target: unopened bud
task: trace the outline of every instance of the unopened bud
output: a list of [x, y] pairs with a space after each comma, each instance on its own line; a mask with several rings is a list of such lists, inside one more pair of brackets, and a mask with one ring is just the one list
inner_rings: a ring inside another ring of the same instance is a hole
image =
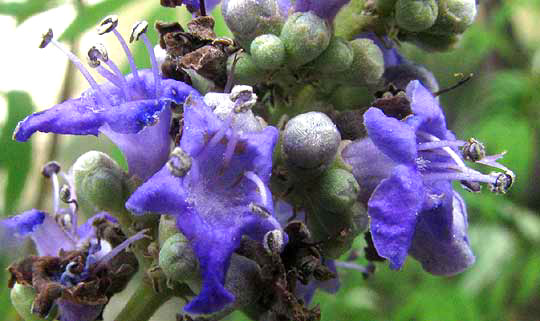
[[159, 255], [159, 264], [166, 276], [173, 281], [183, 282], [187, 280], [197, 280], [201, 279], [198, 261], [189, 242], [182, 233], [176, 233], [165, 241], [161, 247]]
[[384, 62], [383, 55], [380, 49], [372, 40], [363, 38], [361, 39], [356, 39], [350, 42], [350, 44], [353, 50], [354, 58], [352, 63], [350, 69], [338, 75], [339, 79], [335, 79], [348, 84], [371, 85], [377, 84], [384, 72]]
[[101, 211], [107, 211], [113, 213], [118, 213], [124, 211], [124, 205], [128, 192], [128, 179], [125, 173], [114, 160], [104, 153], [96, 151], [90, 151], [80, 156], [73, 165], [71, 170], [74, 180], [78, 205], [82, 210], [91, 214]]
[[332, 74], [342, 72], [348, 70], [352, 64], [354, 57], [353, 51], [351, 46], [345, 39], [338, 37], [333, 37], [331, 40], [329, 45], [324, 52], [317, 57], [309, 66], [317, 72], [327, 73]]
[[16, 283], [11, 290], [10, 294], [11, 302], [13, 306], [19, 315], [26, 321], [37, 321], [52, 320], [53, 316], [46, 319], [42, 318], [37, 315], [32, 313], [32, 307], [36, 294], [35, 290], [31, 286], [26, 286]]
[[301, 114], [288, 121], [283, 133], [282, 151], [284, 155], [286, 162], [295, 169], [306, 170], [320, 170], [326, 168], [333, 160], [337, 152], [341, 138], [339, 131], [329, 117], [322, 113], [318, 112], [308, 112], [310, 113]]
[[444, 34], [448, 35], [453, 34], [462, 34], [473, 22], [477, 13], [476, 0], [439, 0], [439, 14], [435, 23], [432, 27], [426, 31], [433, 34]]
[[178, 229], [176, 226], [176, 220], [173, 216], [165, 215], [160, 215], [159, 230], [158, 234], [159, 242], [160, 247], [162, 247], [166, 240], [170, 238], [172, 236], [178, 233], [179, 233]]
[[280, 37], [284, 44], [287, 55], [287, 63], [293, 67], [298, 67], [304, 65], [318, 57], [329, 45], [331, 37], [331, 31], [326, 21], [311, 12], [303, 12], [290, 15], [283, 27]]
[[398, 26], [408, 31], [417, 32], [428, 29], [430, 27], [434, 24], [437, 18], [439, 9], [436, 0], [398, 0], [395, 5], [395, 18]]
[[242, 45], [244, 49], [249, 49], [251, 41], [260, 35], [267, 34], [273, 34], [278, 35], [285, 19], [276, 0], [224, 0], [222, 4], [222, 14], [227, 25], [237, 41]]
[[315, 193], [319, 202], [321, 207], [327, 210], [344, 212], [348, 210], [355, 202], [357, 200], [360, 188], [352, 173], [339, 168], [330, 168], [323, 173], [318, 181], [318, 186]]
[[250, 51], [252, 58], [254, 62], [259, 68], [267, 70], [273, 70], [279, 68], [285, 61], [285, 48], [283, 43], [279, 37], [275, 35], [269, 34], [265, 34], [257, 37], [251, 42]]
[[244, 52], [235, 55], [231, 55], [228, 59], [227, 64], [228, 73], [233, 73], [233, 63], [234, 65], [234, 72], [232, 76], [234, 81], [234, 83], [246, 85], [254, 85], [259, 83], [265, 79], [267, 75], [266, 71], [259, 68], [257, 66], [250, 55]]

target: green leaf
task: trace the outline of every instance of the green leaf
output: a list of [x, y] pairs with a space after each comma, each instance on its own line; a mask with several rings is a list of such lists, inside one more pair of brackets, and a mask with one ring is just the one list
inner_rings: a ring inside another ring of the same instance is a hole
[[12, 140], [12, 134], [18, 123], [20, 121], [34, 110], [34, 105], [28, 93], [19, 91], [12, 91], [7, 94], [8, 108], [8, 115], [7, 120], [1, 132], [0, 141], [0, 146], [2, 146], [2, 152], [0, 155], [0, 166], [7, 171], [7, 179], [5, 183], [5, 205], [3, 211], [6, 214], [11, 214], [15, 210], [31, 166], [32, 148], [31, 142], [22, 143]]
[[118, 10], [132, 1], [128, 0], [106, 0], [93, 6], [83, 7], [80, 8], [75, 19], [59, 38], [62, 41], [73, 41], [89, 29], [96, 26], [104, 17]]

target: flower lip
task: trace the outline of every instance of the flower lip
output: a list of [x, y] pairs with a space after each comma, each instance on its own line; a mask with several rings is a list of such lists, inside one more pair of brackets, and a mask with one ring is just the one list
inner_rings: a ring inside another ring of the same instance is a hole
[[[277, 141], [278, 130], [270, 126], [256, 132], [241, 131], [236, 128], [230, 116], [223, 120], [213, 113], [210, 107], [205, 104], [202, 97], [190, 97], [184, 105], [184, 128], [189, 129], [184, 131], [179, 146], [191, 159], [191, 166], [187, 172], [177, 176], [170, 172], [169, 166], [165, 166], [135, 191], [126, 203], [126, 207], [135, 214], [142, 214], [150, 212], [175, 215], [178, 228], [189, 241], [199, 262], [203, 279], [202, 291], [185, 307], [186, 311], [193, 313], [208, 313], [218, 311], [235, 299], [224, 286], [225, 277], [229, 266], [231, 256], [244, 235], [261, 242], [267, 232], [281, 228], [273, 216], [273, 204], [268, 183], [271, 172], [272, 151]], [[230, 114], [235, 114], [231, 108]]]
[[[514, 175], [511, 170], [496, 162], [505, 153], [486, 156], [484, 146], [473, 138], [467, 142], [459, 140], [447, 129], [444, 115], [435, 97], [417, 81], [413, 81], [405, 88], [413, 114], [401, 120], [386, 115], [376, 107], [369, 108], [363, 116], [371, 145], [362, 140], [355, 142], [348, 146], [343, 155], [345, 160], [351, 162], [356, 179], [364, 186], [371, 186], [374, 190], [368, 201], [368, 212], [371, 218], [371, 230], [375, 247], [380, 255], [390, 261], [391, 268], [400, 269], [413, 243], [418, 248], [418, 239], [422, 235], [423, 239], [427, 239], [427, 235], [437, 240], [437, 245], [429, 249], [430, 253], [440, 248], [441, 253], [461, 261], [457, 266], [462, 267], [457, 270], [453, 268], [447, 271], [460, 271], [471, 264], [469, 242], [449, 244], [456, 228], [462, 229], [458, 232], [466, 236], [466, 227], [456, 227], [453, 219], [454, 193], [450, 182], [454, 180], [462, 181], [473, 190], [478, 190], [480, 182], [487, 184], [494, 193], [505, 193], [514, 181]], [[485, 174], [470, 168], [464, 163], [464, 159], [499, 169], [501, 172]], [[439, 255], [436, 264], [444, 264], [445, 260]], [[363, 161], [359, 158], [365, 158], [371, 161]], [[436, 272], [441, 266], [432, 269]], [[464, 148], [460, 154], [459, 147]], [[421, 227], [422, 233], [417, 231]], [[367, 168], [354, 168], [360, 166]]]

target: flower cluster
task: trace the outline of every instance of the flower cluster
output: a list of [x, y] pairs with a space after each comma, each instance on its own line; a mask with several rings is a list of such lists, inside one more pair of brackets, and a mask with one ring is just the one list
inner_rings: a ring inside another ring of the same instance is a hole
[[[338, 34], [336, 16], [350, 1], [226, 0], [221, 3], [223, 17], [235, 41], [216, 37], [213, 18], [204, 15], [220, 1], [161, 1], [165, 7], [185, 6], [195, 15], [186, 30], [178, 23], [156, 23], [164, 58], [159, 61], [147, 35], [148, 22], [135, 23], [129, 41], [143, 40], [153, 68], [139, 71], [125, 40], [116, 29], [119, 17], [107, 16], [98, 27], [98, 34], [114, 34], [127, 56], [132, 73], [124, 76], [100, 43], [88, 49], [87, 64], [106, 80], [98, 84], [81, 61], [54, 39], [51, 30], [44, 34], [40, 48], [52, 45], [63, 51], [91, 85], [82, 95], [24, 118], [12, 134], [16, 141], [27, 141], [36, 132], [76, 135], [106, 135], [120, 148], [128, 163], [127, 173], [103, 153], [91, 152], [81, 155], [67, 174], [55, 162], [46, 166], [43, 174], [53, 182], [53, 209], [50, 214], [36, 209], [0, 221], [0, 237], [5, 245], [14, 246], [27, 236], [33, 239], [39, 254], [15, 262], [10, 268], [12, 291], [31, 296], [23, 302], [12, 301], [24, 316], [55, 317], [63, 321], [98, 320], [110, 298], [124, 287], [140, 266], [145, 274], [139, 288], [154, 304], [140, 307], [141, 302], [130, 301], [117, 319], [132, 321], [131, 309], [145, 309], [148, 318], [160, 304], [160, 299], [178, 296], [188, 300], [178, 319], [206, 318], [218, 320], [239, 309], [255, 320], [318, 320], [322, 311], [309, 305], [317, 287], [334, 294], [339, 288], [339, 272], [346, 267], [369, 277], [374, 273], [375, 261], [388, 261], [392, 269], [402, 269], [408, 254], [420, 262], [427, 273], [449, 276], [463, 271], [476, 261], [467, 236], [467, 213], [464, 201], [451, 184], [457, 180], [469, 191], [479, 192], [484, 183], [495, 193], [506, 193], [515, 179], [513, 172], [497, 162], [503, 154], [487, 156], [484, 145], [474, 139], [460, 141], [448, 129], [437, 95], [441, 93], [433, 73], [403, 57], [398, 51], [398, 41], [409, 41], [433, 49], [447, 48], [472, 22], [477, 10], [473, 0], [368, 2], [363, 9], [373, 23], [358, 26], [354, 16], [348, 17], [354, 35]], [[360, 252], [352, 244], [362, 234], [367, 241], [365, 267], [357, 262]], [[466, 161], [493, 167], [498, 171], [485, 174], [466, 166]], [[78, 227], [80, 214], [91, 218]], [[60, 188], [59, 178], [67, 182]]]

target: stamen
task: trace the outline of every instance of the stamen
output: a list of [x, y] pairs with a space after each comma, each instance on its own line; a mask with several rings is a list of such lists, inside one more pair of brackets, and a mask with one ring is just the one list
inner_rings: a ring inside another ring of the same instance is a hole
[[227, 144], [226, 149], [224, 155], [224, 167], [228, 167], [233, 156], [239, 139], [237, 132], [232, 127], [231, 129], [232, 133]]
[[[460, 167], [467, 168], [466, 164], [463, 161], [459, 155], [453, 150], [449, 147], [447, 146], [445, 147], [441, 147], [441, 149], [447, 153]], [[432, 142], [440, 142], [441, 140], [437, 137], [428, 133], [417, 131], [417, 135], [418, 135], [431, 141]]]
[[255, 214], [265, 219], [271, 216], [267, 209], [262, 206], [259, 205], [254, 203], [250, 203], [249, 206], [250, 211]]
[[467, 143], [466, 142], [457, 140], [453, 141], [441, 140], [440, 141], [436, 141], [421, 143], [418, 144], [418, 151], [422, 151], [441, 148], [446, 147], [459, 147], [463, 146]]
[[253, 93], [253, 89], [251, 86], [241, 85], [236, 85], [232, 90], [230, 96], [231, 101], [235, 102], [234, 112], [238, 113], [245, 112], [251, 109], [256, 104], [257, 100], [257, 95]]
[[497, 184], [497, 177], [490, 175], [481, 174], [477, 174], [473, 172], [461, 172], [459, 173], [430, 173], [423, 176], [424, 179], [429, 181], [444, 180], [449, 180], [468, 181], [485, 183], [492, 184]]
[[191, 169], [192, 163], [192, 159], [190, 155], [185, 152], [179, 147], [175, 147], [170, 156], [171, 156], [169, 160], [166, 164], [171, 174], [177, 177], [181, 177], [185, 176], [187, 172]]
[[150, 42], [147, 36], [146, 37], [146, 32], [149, 24], [145, 21], [140, 21], [135, 24], [132, 29], [132, 32], [130, 36], [130, 42], [133, 42], [135, 40], [139, 40], [141, 37], [145, 45], [149, 54], [152, 66], [152, 70], [154, 75], [154, 80], [155, 94], [156, 100], [160, 95], [160, 81], [159, 68], [153, 47]]
[[476, 162], [483, 159], [486, 155], [485, 146], [480, 142], [473, 138], [471, 138], [463, 145], [462, 152], [464, 159], [471, 161]]
[[127, 57], [130, 67], [132, 73], [135, 80], [135, 82], [141, 91], [143, 90], [137, 68], [135, 62], [134, 58], [126, 42], [120, 33], [116, 29], [118, 22], [118, 16], [114, 15], [111, 15], [104, 18], [100, 24], [98, 28], [98, 34], [102, 35], [108, 33], [112, 31], [121, 45]]
[[258, 175], [251, 171], [245, 171], [244, 176], [250, 180], [254, 183], [255, 183], [261, 196], [261, 202], [264, 206], [268, 205], [268, 197], [266, 189], [264, 183]]
[[111, 259], [127, 248], [128, 246], [137, 241], [144, 238], [148, 238], [148, 236], [144, 234], [150, 230], [146, 229], [140, 231], [134, 235], [127, 239], [100, 258], [94, 263], [97, 265], [96, 270], [99, 270], [105, 267], [109, 260]]
[[60, 166], [56, 161], [51, 161], [43, 166], [42, 170], [42, 174], [46, 177], [51, 179], [52, 184], [53, 198], [53, 216], [58, 212], [59, 208], [60, 194], [59, 196], [60, 187], [57, 173], [61, 170]]
[[78, 205], [75, 188], [72, 178], [68, 176], [65, 172], [61, 171], [60, 174], [64, 180], [68, 183], [70, 192], [70, 199], [69, 203], [70, 209], [69, 213], [71, 217], [70, 220], [72, 228], [71, 229], [72, 235], [76, 235], [78, 224], [78, 218], [77, 214], [78, 210]]
[[43, 48], [51, 43], [57, 48], [64, 53], [77, 68], [85, 78], [96, 93], [98, 99], [100, 103], [106, 107], [111, 107], [111, 104], [104, 94], [99, 86], [85, 67], [78, 57], [76, 56], [61, 44], [53, 39], [53, 34], [52, 29], [49, 29], [47, 33], [43, 35], [43, 39], [39, 47]]
[[364, 278], [366, 278], [373, 274], [375, 270], [375, 266], [373, 262], [369, 262], [367, 266], [364, 266], [353, 262], [335, 261], [334, 263], [336, 267], [343, 268], [351, 270], [355, 270], [361, 272]]
[[209, 148], [212, 148], [220, 142], [225, 135], [231, 124], [233, 119], [233, 114], [231, 113], [223, 123], [222, 127], [216, 132], [209, 142], [208, 145]]
[[510, 188], [512, 185], [515, 177], [507, 173], [493, 172], [489, 175], [495, 178], [495, 183], [491, 184], [490, 185], [490, 190], [495, 193], [501, 194], [505, 194]]
[[[120, 84], [120, 86], [127, 101], [131, 99], [128, 89], [128, 85], [126, 80], [120, 70], [112, 60], [109, 60], [107, 51], [104, 45], [98, 43], [90, 48], [88, 51], [88, 58], [94, 66], [97, 62], [101, 61], [105, 62], [114, 73], [116, 75], [112, 77], [116, 79], [116, 81], [110, 81], [116, 85]], [[101, 70], [105, 70], [103, 67]]]

